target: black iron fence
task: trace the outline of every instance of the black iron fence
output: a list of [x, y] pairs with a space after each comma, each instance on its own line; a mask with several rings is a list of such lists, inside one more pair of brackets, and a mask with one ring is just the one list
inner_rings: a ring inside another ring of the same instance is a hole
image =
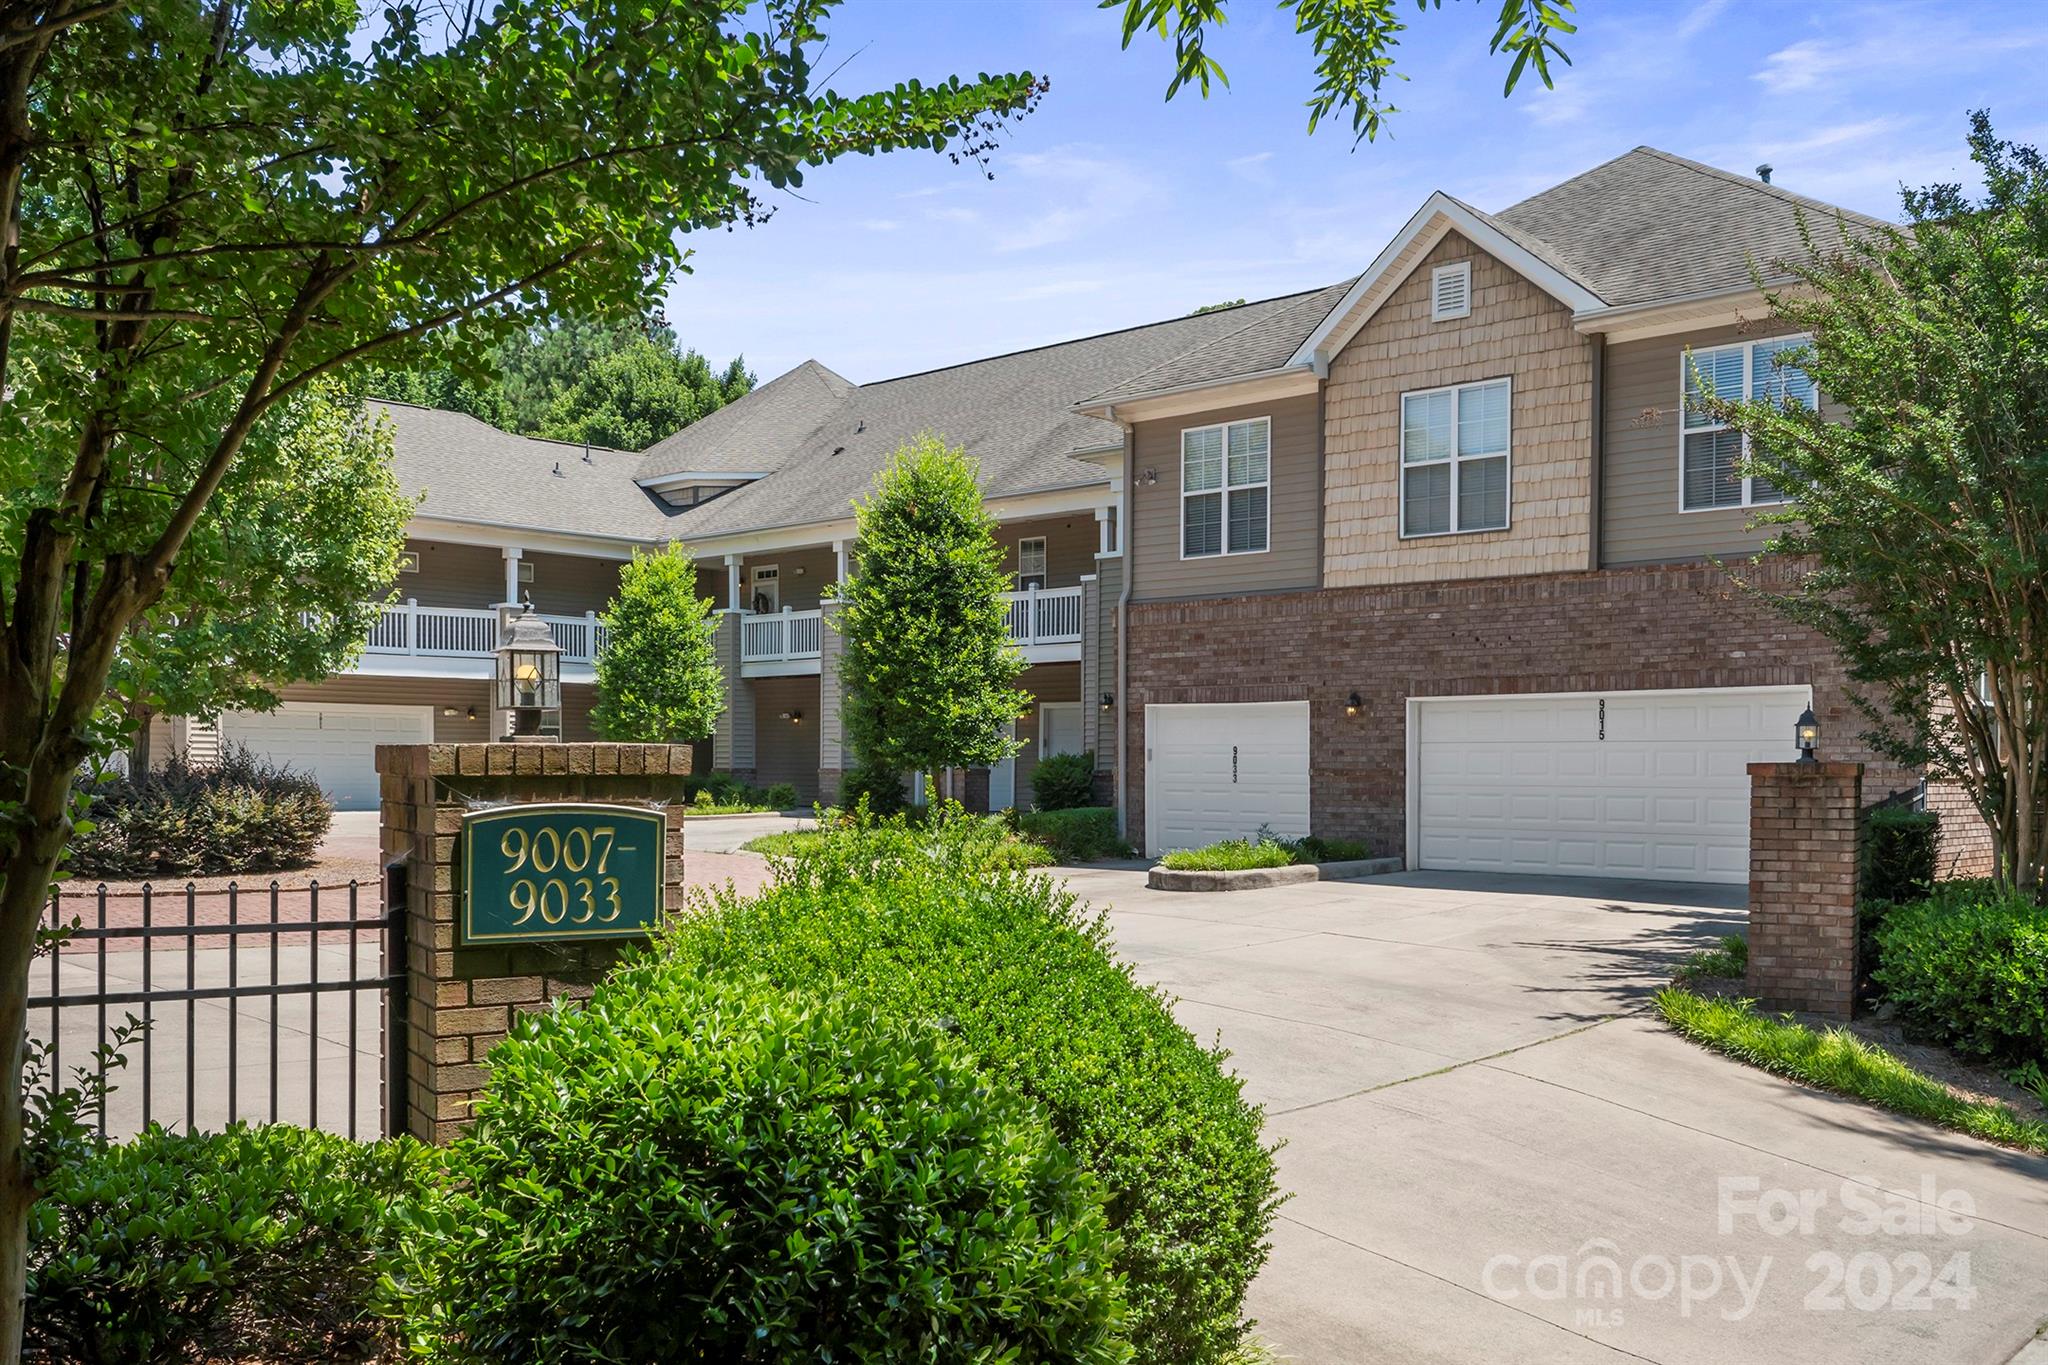
[[[111, 1089], [96, 1118], [101, 1135], [127, 1136], [152, 1121], [194, 1132], [238, 1120], [298, 1123], [358, 1136], [397, 1131], [404, 1112], [405, 941], [402, 896], [386, 911], [379, 887], [351, 881], [344, 886], [181, 888], [52, 895], [48, 924], [64, 936], [35, 968], [29, 1002], [31, 1035], [48, 1044], [50, 1084], [65, 1086], [81, 1064]], [[123, 1060], [110, 1071], [105, 1051], [132, 1023], [140, 1028], [118, 1051]]]

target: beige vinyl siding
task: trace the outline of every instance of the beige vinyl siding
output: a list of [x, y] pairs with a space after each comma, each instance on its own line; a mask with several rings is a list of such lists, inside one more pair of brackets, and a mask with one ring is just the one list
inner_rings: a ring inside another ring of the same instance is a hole
[[[411, 600], [428, 607], [485, 608], [503, 601], [505, 581], [504, 561], [499, 548], [409, 539], [406, 548], [418, 557], [418, 572], [398, 574], [395, 584], [399, 602]], [[523, 557], [534, 564], [534, 583], [521, 589], [543, 614], [576, 616], [589, 611], [601, 612], [616, 591], [621, 560], [526, 551]]]
[[527, 551], [523, 557], [533, 563], [534, 583], [522, 588], [522, 596], [529, 595], [537, 611], [545, 614], [575, 616], [590, 612], [602, 613], [617, 591], [622, 561]]
[[1768, 530], [1748, 528], [1753, 509], [1733, 508], [1680, 512], [1680, 432], [1684, 351], [1786, 335], [1791, 330], [1783, 326], [1748, 323], [1607, 346], [1603, 378], [1605, 421], [1602, 479], [1601, 553], [1604, 565], [1620, 566], [1755, 554], [1768, 536]]
[[[742, 596], [744, 602], [750, 603], [752, 596], [752, 570], [759, 566], [774, 566], [778, 569], [779, 605], [790, 609], [806, 611], [819, 608], [822, 588], [836, 580], [836, 556], [831, 547], [827, 545], [747, 555], [743, 562]], [[718, 586], [716, 596], [723, 607], [726, 578], [722, 562], [715, 566], [713, 577]]]
[[[469, 743], [490, 741], [491, 684], [483, 679], [412, 677], [379, 677], [344, 675], [318, 682], [288, 685], [280, 694], [285, 701], [427, 706], [433, 709], [432, 737], [436, 743]], [[563, 688], [563, 738], [565, 742], [589, 742], [598, 738], [588, 718], [596, 699], [596, 689], [590, 685], [564, 683]], [[473, 706], [477, 714], [472, 720], [466, 711]]]
[[[1157, 600], [1317, 587], [1318, 545], [1318, 409], [1315, 395], [1303, 395], [1273, 402], [1134, 423], [1133, 480], [1126, 493], [1129, 516], [1127, 556], [1134, 600]], [[1259, 418], [1270, 418], [1269, 547], [1264, 553], [1181, 558], [1181, 433], [1184, 429]]]
[[[751, 679], [742, 685], [753, 688], [756, 737], [754, 767], [756, 784], [763, 788], [785, 782], [794, 785], [805, 803], [817, 799], [820, 752], [820, 682], [817, 676]], [[783, 719], [785, 712], [801, 711], [801, 720]]]
[[1014, 576], [1017, 570], [1018, 543], [1023, 539], [1042, 537], [1047, 541], [1047, 589], [1077, 586], [1082, 576], [1095, 572], [1095, 556], [1099, 543], [1099, 532], [1092, 512], [1081, 512], [1065, 516], [1004, 523], [996, 528], [996, 538], [1003, 550], [1005, 571]]
[[[1325, 587], [1584, 570], [1591, 566], [1593, 341], [1576, 334], [1569, 309], [1454, 231], [1432, 248], [1332, 362], [1325, 398]], [[1399, 511], [1402, 394], [1503, 378], [1511, 380], [1508, 528], [1402, 539]], [[1445, 322], [1430, 321], [1431, 269], [1460, 261], [1472, 262], [1470, 316]]]
[[1069, 702], [1079, 700], [1081, 664], [1033, 665], [1018, 678], [1018, 685], [1031, 694], [1032, 700], [1017, 723], [1016, 736], [1022, 745], [1014, 761], [1014, 787], [1016, 804], [1019, 809], [1028, 809], [1033, 802], [1030, 779], [1039, 759], [1039, 721], [1038, 702]]
[[1097, 579], [1087, 597], [1090, 610], [1085, 627], [1080, 683], [1083, 743], [1095, 754], [1097, 771], [1113, 768], [1114, 715], [1101, 709], [1100, 698], [1116, 690], [1116, 653], [1117, 607], [1121, 589], [1124, 561], [1120, 556], [1097, 560]]

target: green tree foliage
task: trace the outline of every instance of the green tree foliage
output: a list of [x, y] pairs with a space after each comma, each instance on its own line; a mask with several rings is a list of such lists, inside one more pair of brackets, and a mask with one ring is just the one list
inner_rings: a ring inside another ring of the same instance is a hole
[[0, 1248], [0, 1365], [19, 1359], [24, 1227], [36, 1176], [22, 1093], [26, 976], [46, 891], [69, 841], [78, 767], [116, 738], [102, 723], [103, 700], [134, 627], [179, 582], [245, 579], [251, 534], [232, 513], [236, 471], [266, 417], [362, 361], [409, 366], [408, 349], [461, 323], [441, 359], [474, 368], [491, 345], [540, 319], [573, 316], [616, 322], [645, 318], [682, 261], [689, 232], [760, 220], [762, 192], [800, 185], [807, 168], [844, 156], [913, 147], [984, 159], [1003, 121], [1027, 110], [1044, 87], [1028, 75], [913, 83], [842, 96], [815, 67], [829, 0], [508, 0], [472, 7], [324, 0], [289, 6], [158, 0], [19, 0], [0, 26], [0, 428], [0, 485], [8, 489], [0, 562]]
[[848, 693], [841, 709], [849, 745], [863, 768], [933, 774], [949, 768], [991, 766], [1017, 750], [1009, 731], [1026, 697], [1013, 683], [1025, 665], [1009, 631], [1005, 593], [1010, 587], [992, 517], [983, 506], [976, 461], [927, 433], [897, 452], [877, 477], [873, 492], [855, 504], [859, 563], [850, 583], [838, 584], [839, 630], [845, 641], [841, 669]]
[[489, 349], [480, 368], [461, 373], [450, 362], [424, 363], [405, 369], [381, 369], [362, 383], [366, 391], [380, 397], [469, 413], [506, 431], [640, 450], [751, 390], [755, 379], [738, 357], [718, 372], [697, 351], [680, 349], [673, 330], [661, 323], [603, 324], [572, 320], [539, 323], [498, 342]]
[[[1326, 118], [1349, 111], [1356, 140], [1375, 140], [1389, 115], [1399, 112], [1383, 95], [1386, 81], [1407, 79], [1395, 68], [1396, 52], [1408, 24], [1401, 16], [1402, 0], [1279, 0], [1279, 9], [1292, 14], [1297, 33], [1311, 37], [1318, 81], [1308, 102], [1310, 133]], [[1098, 0], [1100, 9], [1122, 8], [1122, 41], [1126, 50], [1137, 35], [1148, 31], [1175, 45], [1175, 71], [1165, 93], [1169, 100], [1191, 83], [1206, 97], [1213, 81], [1229, 83], [1223, 67], [1207, 50], [1208, 28], [1225, 22], [1228, 0]], [[1551, 59], [1570, 62], [1554, 35], [1575, 33], [1573, 0], [1500, 0], [1489, 52], [1512, 57], [1502, 95], [1511, 94], [1531, 66], [1547, 89], [1553, 86]], [[1443, 0], [1412, 0], [1417, 12], [1443, 9]]]
[[1758, 519], [1780, 527], [1768, 550], [1812, 559], [1814, 571], [1774, 605], [1828, 637], [1847, 663], [1856, 701], [1871, 723], [1868, 739], [1884, 754], [1962, 784], [1992, 829], [2005, 882], [2040, 889], [2048, 872], [2048, 310], [2048, 163], [2032, 148], [2000, 142], [1982, 113], [1973, 118], [1969, 147], [1986, 180], [1985, 196], [1974, 203], [1954, 184], [1905, 193], [1906, 227], [1867, 234], [1839, 253], [1813, 252], [1789, 268], [1806, 287], [1771, 294], [1773, 314], [1811, 334], [1811, 342], [1779, 356], [1807, 372], [1840, 415], [1765, 394], [1742, 403], [1708, 396], [1702, 405], [1745, 432], [1753, 470], [1784, 488], [1793, 503]]
[[607, 739], [626, 742], [663, 743], [709, 737], [723, 703], [723, 684], [715, 654], [713, 600], [697, 596], [697, 572], [689, 549], [674, 542], [658, 553], [638, 552], [622, 570], [619, 589], [603, 614], [609, 634], [595, 664], [599, 700], [592, 711], [592, 722]]

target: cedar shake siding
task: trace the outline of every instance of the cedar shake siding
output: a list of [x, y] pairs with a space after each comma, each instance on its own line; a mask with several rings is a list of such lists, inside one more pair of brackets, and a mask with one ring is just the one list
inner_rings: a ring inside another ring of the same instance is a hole
[[[1591, 427], [1595, 342], [1576, 333], [1569, 310], [1455, 231], [1432, 248], [1331, 364], [1325, 399], [1325, 587], [1580, 571], [1592, 565]], [[1511, 379], [1509, 523], [1507, 529], [1410, 538], [1400, 537], [1401, 397], [1406, 392], [1502, 378]], [[1433, 323], [1429, 317], [1432, 268], [1464, 261], [1471, 262], [1471, 313], [1464, 318]]]
[[[1318, 400], [1311, 394], [1267, 403], [1134, 423], [1132, 482], [1127, 491], [1130, 580], [1135, 601], [1310, 588], [1317, 584], [1319, 481]], [[1259, 418], [1270, 418], [1268, 549], [1264, 552], [1181, 558], [1181, 433], [1184, 429]]]
[[1685, 351], [1788, 334], [1784, 324], [1765, 321], [1610, 345], [1606, 350], [1603, 378], [1604, 430], [1600, 542], [1602, 563], [1613, 566], [1751, 556], [1761, 549], [1771, 529], [1748, 527], [1754, 509], [1734, 508], [1681, 512], [1680, 419]]
[[[1866, 800], [1915, 789], [1919, 778], [1867, 750], [1856, 740], [1863, 722], [1846, 697], [1843, 671], [1825, 641], [1735, 588], [1718, 567], [1693, 565], [1476, 580], [1460, 583], [1339, 589], [1286, 595], [1133, 606], [1130, 616], [1130, 676], [1126, 707], [1129, 768], [1127, 830], [1144, 829], [1145, 705], [1309, 700], [1311, 707], [1311, 825], [1317, 834], [1366, 840], [1377, 854], [1402, 855], [1406, 830], [1406, 700], [1420, 696], [1810, 685], [1831, 758], [1866, 762]], [[1779, 563], [1758, 570], [1764, 587], [1788, 587], [1797, 568]], [[1365, 702], [1357, 718], [1345, 716], [1345, 698], [1355, 689]]]

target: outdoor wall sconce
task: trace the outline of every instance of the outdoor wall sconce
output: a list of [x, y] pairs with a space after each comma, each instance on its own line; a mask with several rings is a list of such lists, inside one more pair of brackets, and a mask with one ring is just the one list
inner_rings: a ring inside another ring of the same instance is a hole
[[465, 719], [472, 721], [477, 720], [477, 711], [475, 705], [470, 705], [465, 712]]
[[1109, 692], [1103, 692], [1100, 699], [1100, 708], [1104, 713], [1112, 712], [1114, 708], [1114, 694]]
[[1345, 704], [1345, 715], [1350, 718], [1356, 718], [1361, 713], [1363, 706], [1363, 701], [1361, 696], [1356, 690], [1349, 694]]
[[1802, 713], [1795, 723], [1795, 734], [1800, 763], [1812, 763], [1817, 761], [1816, 754], [1819, 726], [1814, 712], [1809, 706]]
[[787, 720], [794, 724], [800, 724], [802, 719], [803, 714], [800, 709], [792, 709], [792, 710], [781, 713], [781, 719]]
[[453, 705], [443, 706], [441, 713], [443, 717], [452, 718], [457, 715], [457, 710]]

